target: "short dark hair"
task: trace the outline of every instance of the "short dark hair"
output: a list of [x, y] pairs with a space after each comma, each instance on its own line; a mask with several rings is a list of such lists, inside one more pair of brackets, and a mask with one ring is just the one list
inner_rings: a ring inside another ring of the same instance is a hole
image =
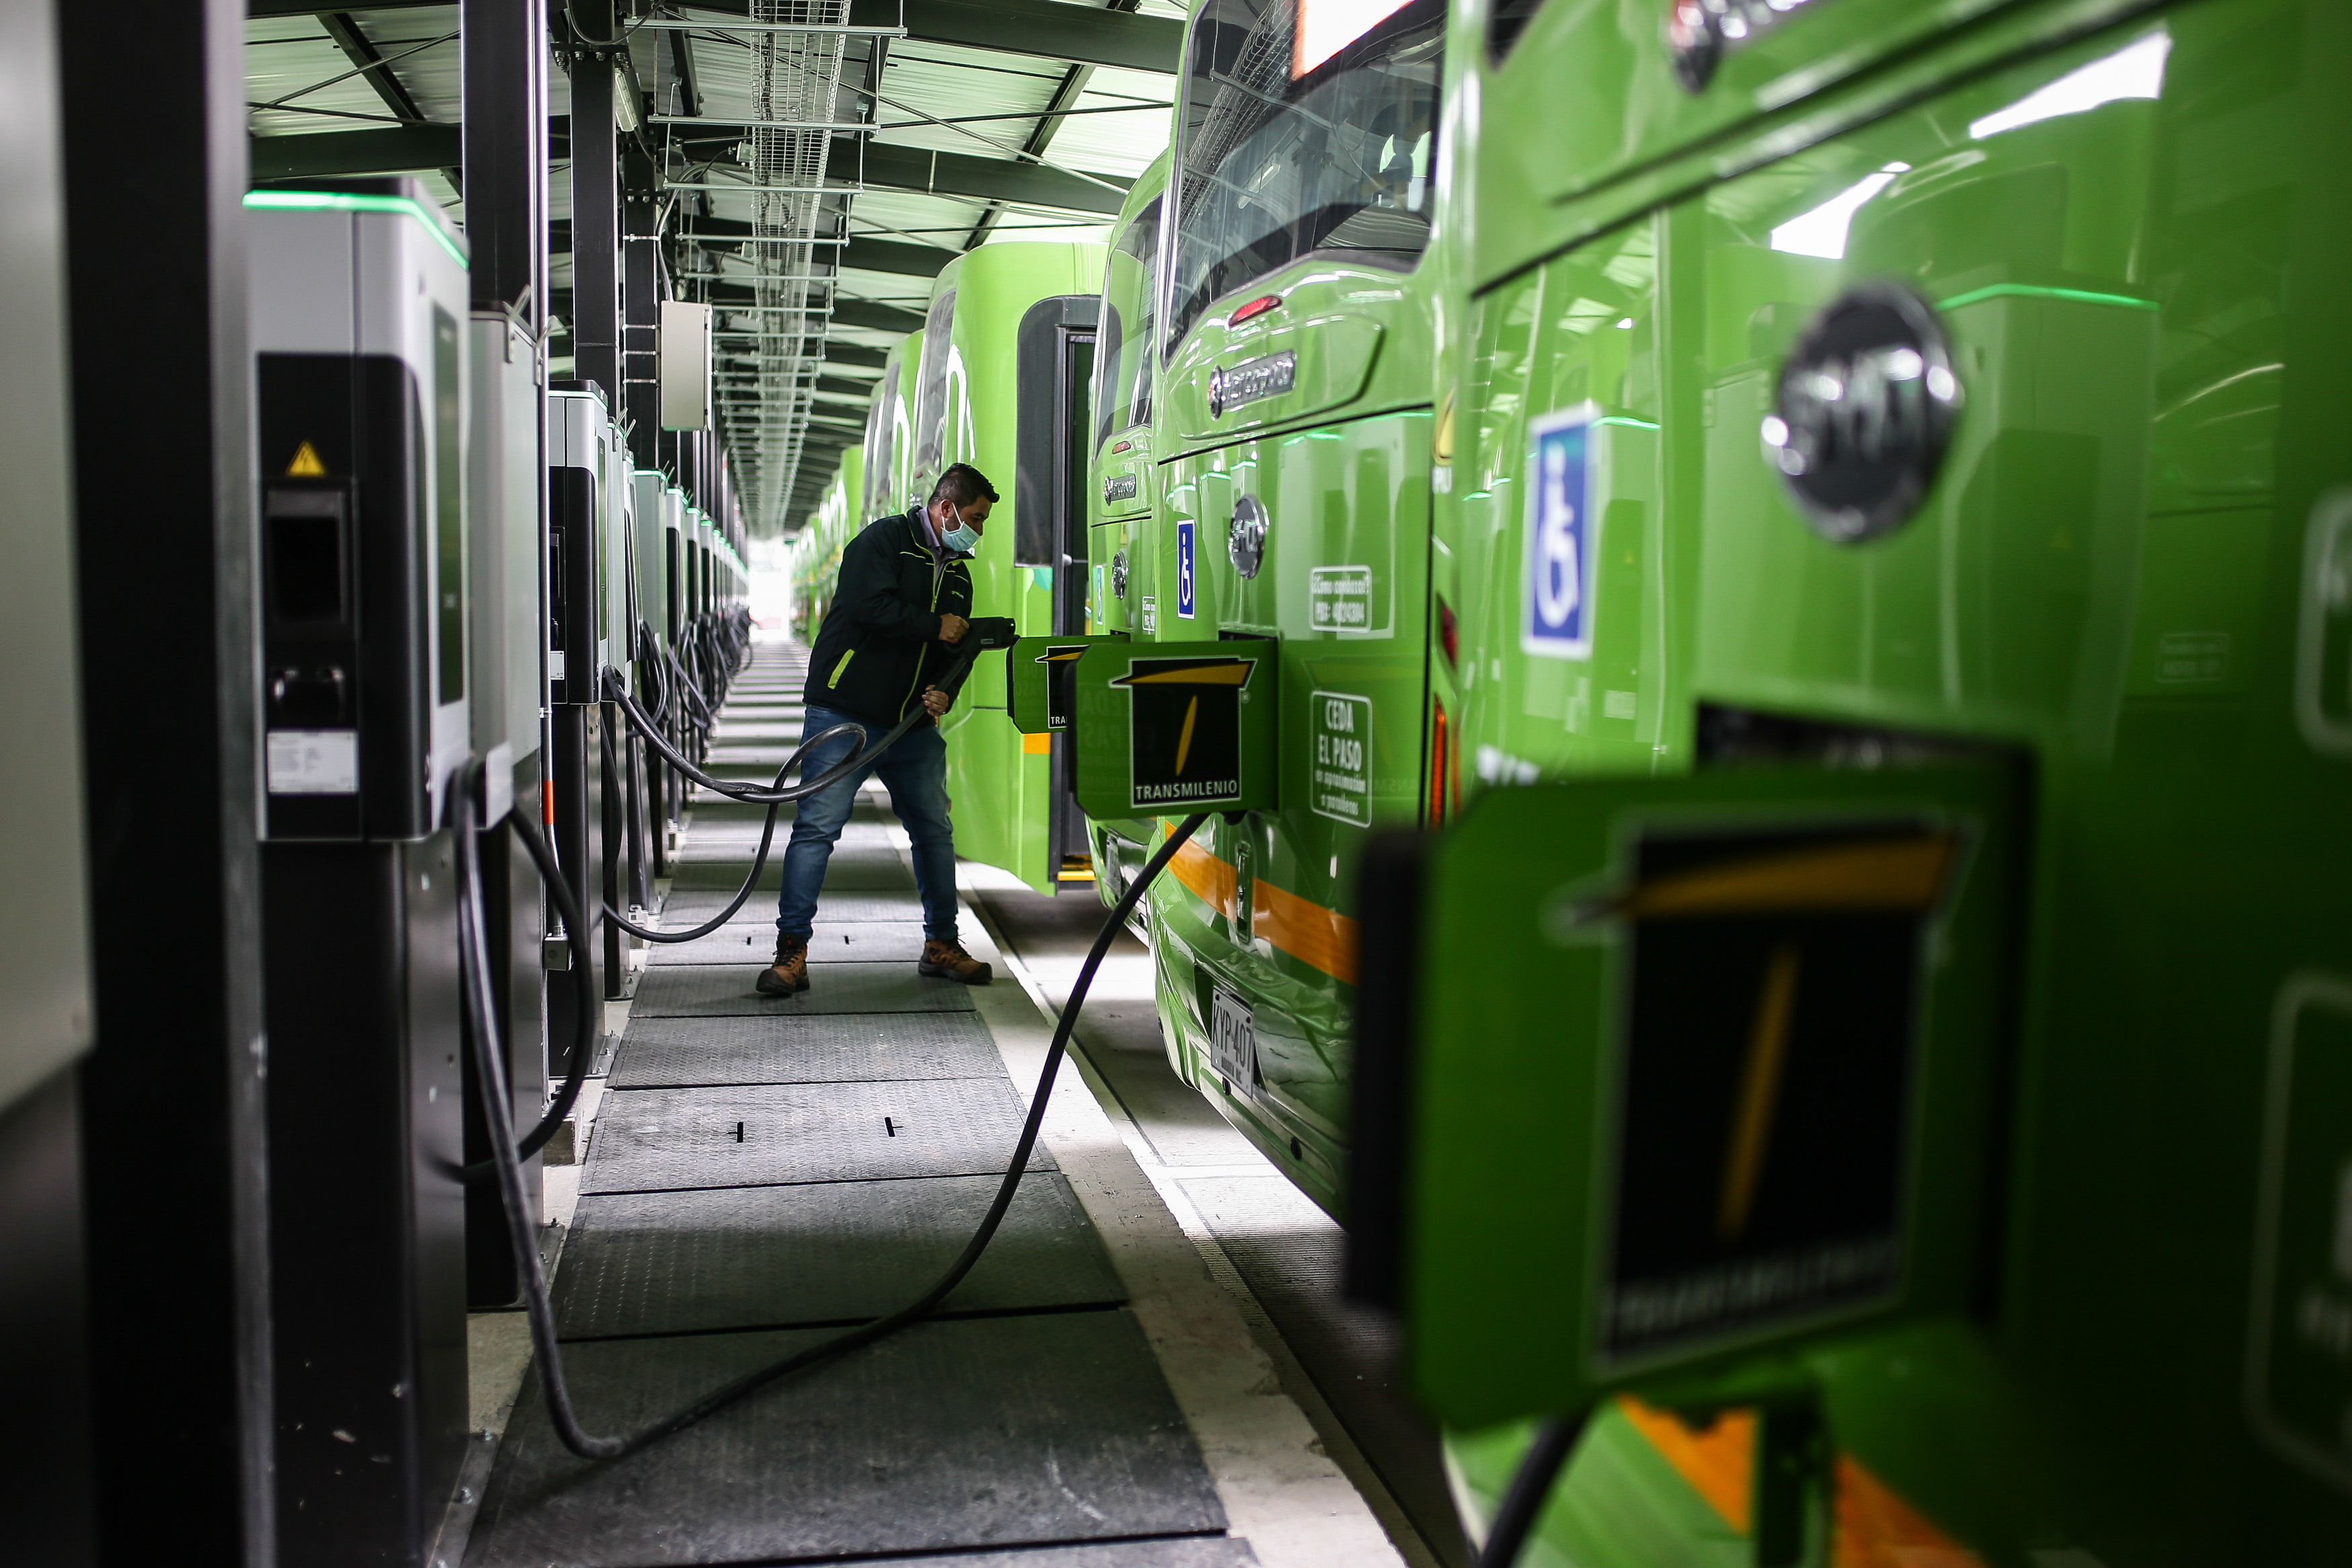
[[992, 504], [1001, 500], [1000, 496], [982, 474], [970, 464], [956, 463], [944, 469], [932, 489], [926, 506], [943, 497], [950, 499], [959, 510], [984, 498]]

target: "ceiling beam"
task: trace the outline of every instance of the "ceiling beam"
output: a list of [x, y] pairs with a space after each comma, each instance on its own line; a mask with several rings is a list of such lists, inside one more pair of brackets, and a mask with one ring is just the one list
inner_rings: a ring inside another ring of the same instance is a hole
[[[1182, 20], [1108, 11], [1064, 0], [904, 0], [908, 40], [1041, 57], [1076, 63], [1172, 75], [1179, 68], [1184, 28]], [[852, 0], [852, 22], [896, 23], [900, 0]]]
[[[921, 277], [934, 277], [958, 253], [951, 248], [852, 235], [845, 246], [823, 246], [818, 253], [820, 261], [828, 254], [837, 256], [840, 267]], [[749, 221], [693, 214], [677, 237], [715, 248], [732, 247], [750, 238], [753, 225]]]
[[[1066, 0], [903, 0], [907, 40], [1031, 56], [1075, 63], [1169, 74], [1178, 70], [1184, 25], [1178, 19], [1107, 11]], [[349, 5], [321, 5], [313, 0], [248, 0], [247, 15], [255, 19], [324, 15], [350, 8]], [[850, 19], [854, 26], [898, 26], [901, 20], [901, 0], [855, 0]], [[368, 0], [366, 11], [418, 9], [448, 0]], [[696, 9], [749, 16], [749, 0], [710, 0]]]
[[[1068, 171], [1008, 159], [895, 145], [856, 136], [835, 136], [828, 159], [828, 183], [848, 189], [881, 189], [1111, 215], [1119, 211], [1131, 181], [1110, 175], [1082, 176]], [[724, 245], [729, 237], [723, 220], [696, 218], [694, 232]], [[758, 186], [743, 182], [741, 191], [751, 194]], [[1039, 0], [1066, 8], [1066, 0]]]
[[908, 333], [921, 329], [925, 321], [924, 313], [877, 302], [844, 298], [835, 300], [831, 319], [835, 325]]
[[320, 14], [319, 25], [347, 59], [361, 71], [363, 78], [394, 116], [409, 122], [423, 122], [428, 119], [406, 89], [385, 66], [382, 56], [348, 14], [339, 11]]
[[257, 137], [251, 140], [251, 177], [257, 182], [302, 178], [400, 173], [463, 166], [462, 133], [458, 126], [431, 125]]
[[[1068, 172], [1010, 160], [871, 142], [864, 149], [862, 163], [856, 138], [836, 138], [827, 166], [845, 179], [860, 179], [868, 187], [1110, 214], [1118, 213], [1131, 181], [1113, 176], [1081, 177]], [[1037, 0], [1060, 6], [1065, 0]], [[1121, 14], [1089, 11], [1089, 15], [1107, 16]]]
[[[909, 332], [922, 328], [925, 319], [923, 312], [872, 301], [836, 298], [830, 313], [833, 325], [888, 331]], [[750, 285], [729, 282], [714, 282], [708, 287], [709, 301], [720, 309], [753, 309], [758, 304], [755, 291]]]
[[[1177, 19], [1107, 11], [1066, 0], [902, 0], [907, 42], [929, 43], [1058, 59], [1067, 62], [1168, 74], [1178, 70], [1184, 25]], [[330, 14], [350, 7], [291, 0], [248, 0], [247, 16], [256, 19]], [[901, 22], [901, 0], [854, 0], [849, 19], [853, 26], [897, 27]], [[748, 16], [750, 0], [708, 0], [695, 8]], [[368, 0], [366, 11], [420, 9], [437, 0]]]
[[935, 277], [957, 254], [952, 250], [922, 245], [881, 240], [856, 236], [842, 248], [840, 265], [845, 268], [924, 277]]
[[881, 370], [887, 365], [887, 353], [886, 350], [844, 342], [827, 341], [823, 359], [831, 364]]

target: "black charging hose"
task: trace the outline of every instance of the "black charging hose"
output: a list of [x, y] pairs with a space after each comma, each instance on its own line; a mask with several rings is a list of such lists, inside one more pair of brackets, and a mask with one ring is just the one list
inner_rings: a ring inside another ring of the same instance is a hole
[[583, 1458], [603, 1460], [628, 1457], [735, 1404], [780, 1379], [874, 1343], [927, 1317], [970, 1274], [1000, 1227], [1026, 1170], [1075, 1022], [1100, 964], [1135, 904], [1168, 862], [1208, 819], [1198, 812], [1179, 825], [1125, 890], [1103, 924], [1063, 1007], [1018, 1140], [994, 1200], [958, 1259], [929, 1289], [905, 1307], [737, 1379], [631, 1437], [599, 1437], [583, 1427], [570, 1398], [551, 1300], [523, 1184], [520, 1155], [505, 1119], [488, 1109], [505, 1103], [506, 1080], [495, 1008], [491, 1005], [478, 838], [478, 762], [458, 794], [461, 970], [473, 1020], [471, 1045], [484, 1089], [485, 1117], [518, 1276], [522, 1282], [542, 1393], [555, 1433], [567, 1448]]
[[[919, 706], [877, 742], [868, 747], [863, 727], [848, 723], [834, 726], [803, 741], [780, 768], [773, 786], [764, 791], [714, 779], [691, 765], [659, 735], [650, 717], [628, 694], [618, 671], [606, 667], [607, 695], [621, 706], [635, 728], [682, 775], [738, 802], [768, 805], [759, 848], [748, 875], [727, 907], [711, 920], [688, 930], [658, 931], [637, 925], [605, 903], [603, 916], [638, 939], [655, 943], [680, 943], [698, 939], [721, 928], [749, 901], [771, 849], [780, 805], [805, 799], [862, 768], [908, 733], [929, 712]], [[812, 780], [788, 787], [783, 781], [812, 748], [845, 731], [855, 731], [859, 740], [846, 758]], [[958, 656], [937, 685], [947, 691], [958, 690], [962, 677], [985, 645], [976, 637]]]
[[1580, 1416], [1544, 1424], [1512, 1476], [1476, 1561], [1477, 1568], [1512, 1568], [1529, 1537], [1559, 1475], [1573, 1451], [1587, 1422]]
[[[570, 960], [575, 997], [573, 1038], [564, 1065], [565, 1082], [538, 1124], [516, 1144], [519, 1159], [539, 1153], [571, 1113], [585, 1082], [601, 1033], [603, 1000], [582, 913], [549, 845], [522, 809], [511, 810], [507, 820], [535, 864], [553, 900], [570, 939]], [[495, 1171], [495, 1150], [492, 1157], [463, 1166], [460, 1175], [469, 1184], [488, 1178]], [[461, 870], [469, 846], [475, 858], [474, 869], [467, 873], [469, 887], [479, 890], [478, 847], [467, 833], [460, 831]], [[488, 1078], [481, 1081], [486, 1108], [508, 1103], [501, 1066], [501, 1084], [493, 1095]], [[470, 800], [460, 802], [465, 821], [475, 819]], [[471, 779], [457, 793], [466, 797], [473, 786]], [[503, 1116], [490, 1117], [504, 1125]]]

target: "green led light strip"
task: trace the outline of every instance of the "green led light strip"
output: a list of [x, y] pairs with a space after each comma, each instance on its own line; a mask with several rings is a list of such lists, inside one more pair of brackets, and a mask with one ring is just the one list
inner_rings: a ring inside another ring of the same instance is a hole
[[1990, 285], [1941, 301], [1937, 308], [1950, 310], [1995, 298], [2010, 297], [2056, 299], [2066, 302], [2108, 306], [2155, 312], [2160, 308], [2156, 302], [2133, 297], [2060, 287], [2010, 283]]
[[243, 202], [247, 210], [278, 211], [330, 211], [348, 213], [373, 213], [415, 217], [438, 244], [462, 269], [470, 267], [466, 252], [443, 226], [437, 217], [414, 198], [372, 194], [298, 191], [258, 190], [247, 192]]

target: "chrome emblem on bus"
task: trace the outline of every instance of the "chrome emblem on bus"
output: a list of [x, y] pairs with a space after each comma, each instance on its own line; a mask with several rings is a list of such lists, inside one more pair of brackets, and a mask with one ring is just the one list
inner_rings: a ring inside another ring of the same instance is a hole
[[1236, 499], [1228, 534], [1229, 557], [1238, 574], [1244, 580], [1254, 579], [1260, 570], [1270, 517], [1266, 508], [1255, 497], [1244, 495]]
[[1795, 346], [1780, 379], [1775, 408], [1760, 423], [1764, 452], [1808, 522], [1825, 538], [1842, 543], [1858, 542], [1893, 531], [1913, 517], [1927, 493], [1948, 447], [1962, 396], [1940, 324], [1929, 303], [1904, 285], [1874, 281], [1852, 287], [1813, 319]]
[[1207, 388], [1209, 412], [1213, 418], [1220, 418], [1224, 413], [1258, 400], [1291, 391], [1296, 383], [1296, 351], [1285, 350], [1212, 371]]

